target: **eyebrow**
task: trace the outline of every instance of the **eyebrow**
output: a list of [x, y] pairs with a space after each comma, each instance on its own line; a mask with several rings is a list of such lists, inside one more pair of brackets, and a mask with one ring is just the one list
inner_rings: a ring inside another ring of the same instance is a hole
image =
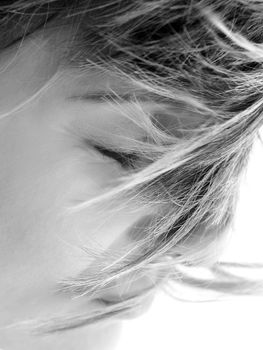
[[104, 91], [98, 91], [94, 92], [88, 92], [84, 94], [77, 95], [70, 97], [70, 99], [79, 100], [89, 101], [95, 103], [108, 103], [108, 100], [122, 102], [124, 103], [131, 102], [138, 98], [140, 101], [144, 101], [148, 102], [150, 101], [149, 96], [148, 97], [145, 93], [139, 92], [141, 93], [127, 93], [123, 94], [119, 93]]

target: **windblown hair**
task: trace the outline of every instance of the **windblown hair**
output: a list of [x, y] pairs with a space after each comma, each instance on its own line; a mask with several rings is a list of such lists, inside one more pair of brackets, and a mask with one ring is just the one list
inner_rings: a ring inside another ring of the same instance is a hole
[[[152, 208], [154, 214], [124, 252], [97, 252], [97, 266], [88, 269], [78, 277], [62, 281], [59, 288], [76, 296], [91, 295], [126, 276], [137, 277], [158, 272], [158, 280], [145, 294], [153, 293], [158, 286], [164, 286], [171, 282], [209, 289], [225, 294], [249, 294], [262, 292], [262, 283], [249, 281], [226, 271], [232, 264], [219, 261], [220, 246], [233, 221], [242, 175], [246, 168], [251, 150], [263, 121], [263, 30], [263, 2], [254, 0], [135, 0], [81, 1], [21, 0], [1, 2], [1, 27], [9, 30], [2, 30], [1, 45], [3, 49], [34, 31], [43, 28], [50, 21], [54, 26], [69, 22], [72, 27], [72, 34], [67, 58], [62, 64], [82, 73], [94, 67], [115, 75], [134, 86], [131, 102], [141, 117], [134, 122], [139, 123], [147, 136], [144, 141], [133, 140], [132, 145], [121, 150], [124, 154], [133, 154], [131, 172], [109, 185], [109, 191], [94, 199], [80, 203], [69, 209], [68, 213], [94, 206], [103, 207], [114, 202], [114, 210], [132, 203], [143, 208]], [[36, 329], [46, 332], [60, 331], [101, 321], [125, 312], [140, 302], [145, 295], [141, 294], [133, 298], [108, 306], [96, 313], [72, 316], [38, 323]], [[203, 265], [214, 274], [209, 280], [196, 279], [185, 269]], [[109, 101], [127, 117], [133, 120], [133, 114], [119, 106], [120, 96], [116, 95], [116, 99]], [[153, 113], [146, 112], [140, 103], [141, 96], [156, 107]], [[161, 121], [174, 119], [172, 127]]]

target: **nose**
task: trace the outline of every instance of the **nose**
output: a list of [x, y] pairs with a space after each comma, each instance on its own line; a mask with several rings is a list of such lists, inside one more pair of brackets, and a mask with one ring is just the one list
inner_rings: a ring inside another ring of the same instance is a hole
[[[142, 293], [151, 289], [157, 283], [157, 275], [155, 271], [146, 274], [130, 273], [115, 280], [108, 285], [96, 295], [99, 299], [105, 302], [105, 304], [111, 304], [134, 297]], [[142, 216], [132, 223], [123, 235], [116, 240], [108, 249], [108, 253], [114, 252], [114, 256], [119, 257], [127, 252], [135, 246], [139, 240], [144, 238], [145, 230], [152, 219], [152, 214], [148, 214], [143, 216]], [[152, 302], [153, 298], [149, 292], [143, 299], [141, 306], [136, 310], [134, 310], [136, 314], [140, 314], [144, 312], [148, 309]], [[122, 251], [123, 253], [119, 254], [115, 254]]]
[[[138, 296], [145, 291], [150, 290], [155, 284], [153, 279], [149, 278], [149, 276], [142, 276], [136, 280], [132, 280], [128, 277], [124, 278], [108, 290], [99, 293], [99, 301], [102, 301], [104, 305], [109, 306], [122, 301]], [[143, 295], [142, 299], [134, 307], [123, 314], [119, 315], [121, 319], [126, 319], [135, 318], [147, 312], [151, 305], [154, 299], [154, 290], [148, 294]]]

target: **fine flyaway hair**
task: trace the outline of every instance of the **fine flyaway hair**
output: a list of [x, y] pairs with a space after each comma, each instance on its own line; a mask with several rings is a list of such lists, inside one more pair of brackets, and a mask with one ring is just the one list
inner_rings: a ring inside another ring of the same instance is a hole
[[[109, 189], [103, 194], [89, 200], [81, 200], [65, 210], [67, 215], [96, 206], [100, 212], [111, 208], [113, 214], [127, 205], [135, 210], [151, 209], [152, 214], [138, 225], [138, 230], [131, 237], [131, 244], [120, 251], [89, 251], [88, 247], [84, 247], [95, 263], [80, 274], [59, 282], [58, 293], [68, 293], [74, 297], [91, 297], [130, 276], [131, 280], [153, 275], [152, 286], [140, 294], [104, 307], [92, 314], [72, 315], [46, 320], [28, 321], [22, 325], [41, 332], [56, 332], [105, 321], [139, 305], [145, 296], [169, 285], [183, 285], [216, 292], [220, 295], [262, 294], [262, 281], [251, 281], [233, 272], [230, 268], [262, 268], [262, 265], [246, 265], [222, 262], [219, 258], [224, 246], [224, 240], [233, 222], [242, 177], [246, 169], [253, 144], [259, 135], [263, 120], [263, 2], [254, 0], [125, 0], [75, 1], [21, 0], [1, 2], [0, 46], [3, 50], [36, 31], [42, 31], [57, 27], [70, 29], [67, 54], [61, 64], [61, 72], [69, 70], [75, 74], [84, 74], [93, 69], [98, 69], [104, 74], [109, 74], [119, 79], [128, 87], [124, 96], [113, 90], [105, 99], [124, 116], [140, 127], [144, 136], [142, 140], [129, 140], [120, 148], [131, 169], [125, 175], [109, 183]], [[209, 279], [196, 278], [191, 273], [197, 266], [207, 269], [211, 274]], [[120, 101], [128, 96], [130, 100], [128, 108]], [[145, 104], [152, 106], [151, 111], [144, 109]], [[115, 137], [123, 137], [116, 132]]]

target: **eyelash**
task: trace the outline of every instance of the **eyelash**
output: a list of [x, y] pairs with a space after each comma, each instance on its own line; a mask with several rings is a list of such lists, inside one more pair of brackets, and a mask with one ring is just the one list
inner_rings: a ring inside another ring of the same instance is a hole
[[100, 146], [94, 146], [95, 149], [101, 154], [106, 157], [113, 159], [119, 163], [123, 168], [134, 168], [136, 161], [138, 161], [138, 156], [134, 153], [126, 153], [118, 152], [108, 149], [104, 148]]

